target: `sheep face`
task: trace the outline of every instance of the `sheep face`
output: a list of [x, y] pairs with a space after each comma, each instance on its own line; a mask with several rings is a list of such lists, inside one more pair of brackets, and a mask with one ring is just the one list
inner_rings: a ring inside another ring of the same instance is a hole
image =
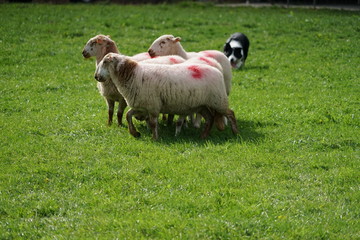
[[110, 72], [113, 71], [117, 63], [118, 62], [116, 56], [112, 53], [108, 53], [98, 65], [95, 72], [95, 79], [99, 82], [104, 82], [108, 80], [110, 80], [111, 77]]
[[104, 53], [105, 50], [110, 41], [112, 41], [108, 36], [102, 35], [98, 35], [90, 39], [84, 47], [82, 54], [85, 58], [89, 58], [93, 56], [97, 56]]
[[160, 37], [153, 42], [148, 51], [149, 55], [152, 57], [161, 56], [172, 55], [176, 55], [176, 49], [179, 48], [175, 45], [182, 39], [179, 37], [175, 37], [172, 35], [164, 35]]

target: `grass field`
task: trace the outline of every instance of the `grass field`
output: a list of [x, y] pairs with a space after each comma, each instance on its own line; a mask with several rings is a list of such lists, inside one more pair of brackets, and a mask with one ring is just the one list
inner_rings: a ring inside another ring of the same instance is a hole
[[[268, 8], [264, 9], [231, 8], [183, 3], [178, 5], [138, 6], [95, 5], [24, 5], [0, 4], [0, 239], [267, 239], [360, 239], [360, 14], [356, 12]], [[207, 141], [199, 140], [200, 131], [192, 128], [185, 129], [178, 138], [174, 137], [175, 127], [160, 126], [158, 142], [154, 142], [144, 123], [135, 122], [142, 135], [138, 140], [129, 135], [126, 127], [106, 126], [107, 112], [105, 103], [97, 90], [94, 78], [95, 60], [84, 60], [80, 52], [88, 39], [100, 33], [111, 35], [123, 54], [130, 55], [146, 51], [154, 39], [163, 34], [181, 35], [184, 48], [189, 51], [221, 48], [228, 36], [235, 31], [245, 32], [252, 41], [246, 68], [240, 71], [234, 71], [230, 104], [236, 114], [240, 132], [240, 136], [234, 137], [228, 128], [223, 133], [213, 129]]]

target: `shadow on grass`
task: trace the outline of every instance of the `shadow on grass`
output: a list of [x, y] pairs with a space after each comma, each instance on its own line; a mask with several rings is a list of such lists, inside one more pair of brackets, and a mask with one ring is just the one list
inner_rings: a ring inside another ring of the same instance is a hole
[[[205, 144], [209, 142], [216, 145], [218, 144], [222, 144], [226, 142], [241, 143], [245, 142], [250, 143], [259, 144], [265, 136], [256, 130], [264, 126], [270, 125], [274, 125], [274, 124], [237, 120], [238, 130], [239, 128], [239, 134], [235, 136], [232, 132], [230, 126], [227, 126], [224, 131], [218, 131], [214, 125], [209, 136], [206, 140], [200, 139], [200, 136], [204, 126], [199, 129], [192, 127], [190, 123], [188, 128], [183, 127], [181, 132], [179, 136], [175, 137], [175, 124], [170, 126], [166, 126], [163, 122], [160, 122], [159, 127], [159, 138], [158, 142], [162, 144], [167, 144], [182, 143], [186, 142], [195, 143], [200, 145]], [[141, 124], [136, 126], [136, 127], [141, 134], [139, 140], [146, 141], [151, 137], [151, 131], [147, 128], [145, 124]]]
[[245, 65], [245, 67], [240, 69], [235, 69], [234, 71], [240, 72], [243, 71], [248, 71], [257, 70], [259, 71], [268, 70], [270, 69], [270, 65]]

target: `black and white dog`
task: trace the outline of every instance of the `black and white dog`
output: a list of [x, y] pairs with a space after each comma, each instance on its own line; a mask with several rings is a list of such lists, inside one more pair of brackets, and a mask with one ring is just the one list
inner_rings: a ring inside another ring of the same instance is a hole
[[228, 58], [233, 68], [240, 68], [245, 65], [245, 61], [247, 57], [250, 43], [246, 35], [242, 33], [233, 33], [227, 40], [224, 46], [224, 53]]

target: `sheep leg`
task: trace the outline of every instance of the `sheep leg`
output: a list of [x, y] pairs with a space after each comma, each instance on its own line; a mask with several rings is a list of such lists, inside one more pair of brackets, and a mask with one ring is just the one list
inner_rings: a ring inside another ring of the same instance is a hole
[[214, 121], [213, 115], [211, 113], [207, 108], [205, 108], [200, 111], [200, 112], [203, 117], [204, 117], [205, 121], [205, 126], [203, 132], [201, 134], [201, 139], [204, 139], [208, 137], [210, 133], [210, 131], [213, 125]]
[[177, 137], [180, 133], [183, 125], [185, 121], [186, 117], [185, 115], [181, 115], [181, 117], [180, 115], [176, 123], [176, 129], [175, 136]]
[[124, 98], [121, 98], [119, 101], [117, 116], [118, 122], [118, 126], [122, 126], [122, 119], [124, 111], [127, 105], [127, 104]]
[[110, 99], [106, 98], [106, 100], [108, 108], [108, 126], [111, 126], [113, 121], [113, 117], [114, 111], [115, 101], [114, 101]]
[[193, 119], [193, 126], [196, 128], [200, 128], [202, 116], [200, 113], [196, 113], [195, 115], [195, 119]]
[[174, 118], [174, 115], [172, 114], [168, 114], [167, 126], [171, 126], [173, 122]]
[[169, 113], [167, 117], [166, 114], [163, 114], [162, 119], [164, 121], [168, 120], [167, 121], [167, 126], [171, 126], [173, 122], [174, 116], [175, 115], [170, 114]]
[[223, 131], [225, 128], [225, 117], [216, 112], [215, 115], [215, 124], [217, 128], [219, 131]]
[[128, 123], [128, 128], [131, 135], [135, 137], [140, 137], [140, 134], [136, 129], [133, 123], [132, 118], [133, 115], [136, 114], [136, 111], [132, 109], [130, 109], [126, 114], [126, 119]]
[[233, 134], [236, 135], [239, 133], [236, 120], [234, 112], [230, 109], [227, 109], [225, 116], [226, 116], [230, 123]]
[[158, 115], [152, 114], [150, 114], [149, 117], [149, 124], [152, 131], [153, 137], [152, 135], [153, 140], [157, 140], [158, 138]]

